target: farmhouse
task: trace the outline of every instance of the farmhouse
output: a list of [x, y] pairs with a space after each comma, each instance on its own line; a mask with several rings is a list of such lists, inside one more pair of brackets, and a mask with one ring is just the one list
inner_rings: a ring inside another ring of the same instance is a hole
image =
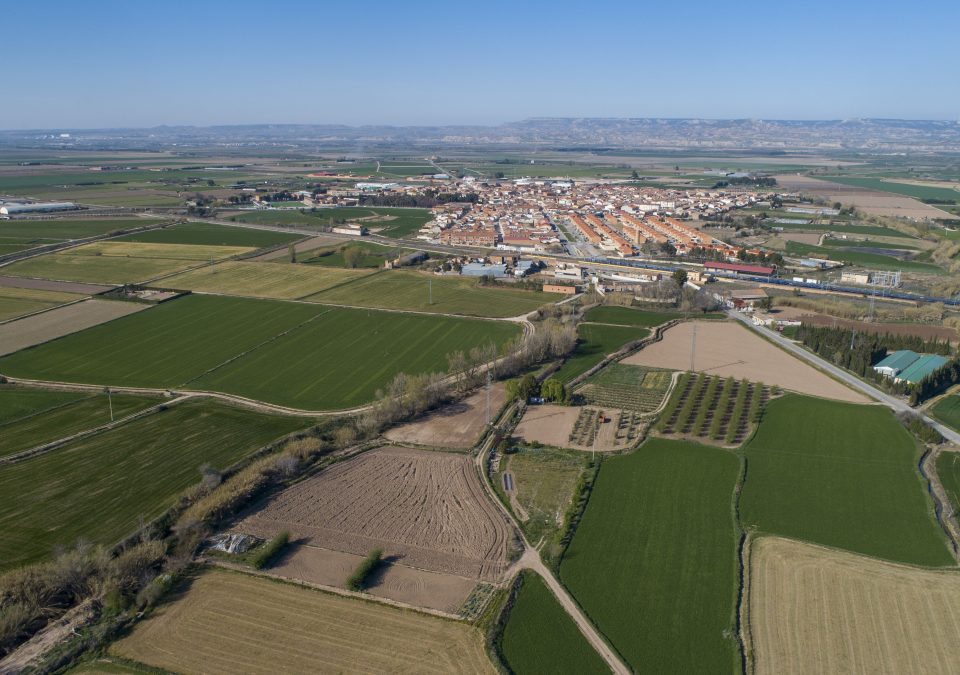
[[578, 291], [578, 287], [573, 285], [553, 284], [543, 284], [543, 292], [548, 293], [555, 293], [567, 295], [575, 295]]
[[921, 355], [911, 350], [899, 350], [892, 353], [872, 367], [875, 371], [898, 382], [907, 382], [915, 384], [947, 363], [947, 359], [943, 356], [931, 354]]
[[366, 227], [358, 225], [349, 225], [337, 226], [332, 228], [332, 233], [354, 236], [364, 236], [369, 233]]

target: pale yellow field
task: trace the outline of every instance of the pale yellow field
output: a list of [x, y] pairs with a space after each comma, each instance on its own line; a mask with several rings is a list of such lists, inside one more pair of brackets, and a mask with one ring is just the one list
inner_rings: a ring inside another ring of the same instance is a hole
[[65, 251], [64, 255], [83, 255], [146, 258], [155, 258], [204, 261], [221, 259], [257, 250], [251, 247], [160, 243], [149, 243], [118, 241], [96, 242]]
[[162, 280], [165, 286], [184, 290], [281, 299], [293, 299], [305, 297], [368, 274], [371, 270], [356, 270], [288, 264], [229, 261], [192, 271]]
[[756, 674], [810, 673], [960, 673], [960, 571], [934, 571], [897, 564], [781, 538], [763, 537], [754, 543], [750, 554], [749, 595], [750, 631]]
[[8, 287], [0, 286], [0, 321], [9, 319], [26, 314], [53, 307], [83, 298], [83, 295], [41, 289]]
[[132, 633], [110, 647], [111, 654], [180, 673], [340, 673], [344, 672], [489, 673], [494, 672], [485, 655], [480, 632], [469, 625], [369, 602], [343, 597], [239, 573], [212, 570], [195, 577], [188, 591], [172, 602], [160, 607], [152, 616], [136, 626]]

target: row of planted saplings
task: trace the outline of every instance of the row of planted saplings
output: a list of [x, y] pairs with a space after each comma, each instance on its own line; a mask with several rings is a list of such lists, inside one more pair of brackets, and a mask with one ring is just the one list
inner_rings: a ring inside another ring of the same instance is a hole
[[762, 408], [769, 394], [764, 386], [744, 380], [738, 381], [731, 377], [724, 379], [716, 376], [683, 374], [678, 382], [677, 389], [671, 399], [670, 405], [661, 419], [659, 430], [665, 434], [679, 434], [698, 437], [728, 444], [736, 444], [743, 441], [752, 423], [758, 422]]
[[579, 445], [586, 446], [592, 445], [595, 439], [597, 432], [599, 414], [597, 410], [583, 408], [580, 412], [569, 435], [569, 442]]

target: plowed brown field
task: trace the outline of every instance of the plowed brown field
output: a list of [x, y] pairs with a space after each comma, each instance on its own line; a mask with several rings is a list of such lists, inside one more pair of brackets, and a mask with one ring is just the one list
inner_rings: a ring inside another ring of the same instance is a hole
[[749, 603], [752, 644], [757, 673], [960, 673], [960, 572], [929, 570], [901, 565], [785, 539], [765, 536], [754, 543], [750, 556]]
[[267, 674], [282, 673], [490, 673], [494, 672], [484, 653], [480, 632], [466, 624], [269, 580], [232, 572], [208, 571], [193, 579], [189, 589], [161, 607], [134, 628], [133, 632], [110, 647], [111, 654], [179, 673]]
[[376, 548], [403, 565], [490, 581], [499, 580], [507, 565], [514, 534], [502, 515], [484, 492], [469, 456], [398, 448], [380, 448], [335, 465], [321, 473], [282, 492], [234, 527], [236, 531], [269, 537], [286, 528], [295, 541], [363, 556]]

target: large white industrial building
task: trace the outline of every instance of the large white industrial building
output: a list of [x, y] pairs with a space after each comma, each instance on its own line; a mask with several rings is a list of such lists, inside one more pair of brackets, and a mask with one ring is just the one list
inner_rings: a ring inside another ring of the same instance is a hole
[[71, 202], [28, 203], [12, 203], [8, 202], [0, 205], [0, 216], [7, 216], [31, 213], [38, 213], [75, 210], [80, 207]]

